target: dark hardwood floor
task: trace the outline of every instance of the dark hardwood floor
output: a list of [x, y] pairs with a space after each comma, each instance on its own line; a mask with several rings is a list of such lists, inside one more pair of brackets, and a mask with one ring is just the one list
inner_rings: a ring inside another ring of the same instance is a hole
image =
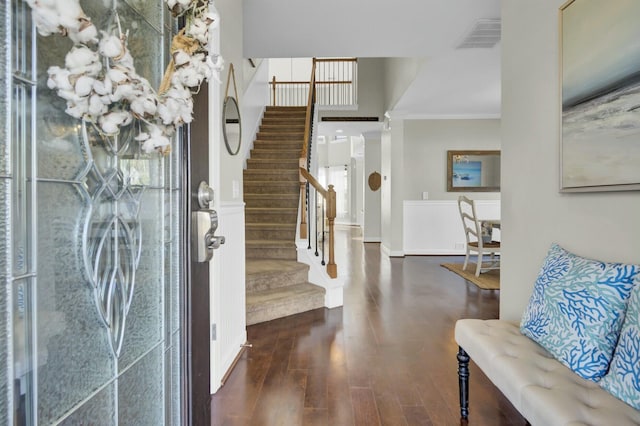
[[[340, 227], [336, 237], [336, 261], [339, 275], [346, 279], [343, 308], [321, 309], [248, 327], [248, 338], [253, 347], [245, 351], [226, 383], [212, 398], [212, 425], [460, 425], [456, 353], [458, 348], [453, 339], [454, 322], [460, 318], [498, 318], [499, 291], [481, 290], [440, 266], [440, 262], [457, 260], [451, 257], [411, 256], [391, 259], [380, 254], [379, 244], [363, 243], [359, 227]], [[524, 425], [525, 421], [476, 366], [471, 363], [469, 425]]]

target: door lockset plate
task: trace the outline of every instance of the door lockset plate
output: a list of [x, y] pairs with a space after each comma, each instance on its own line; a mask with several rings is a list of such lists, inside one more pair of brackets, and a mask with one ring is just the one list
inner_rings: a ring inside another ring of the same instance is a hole
[[213, 250], [219, 248], [221, 244], [225, 244], [225, 237], [213, 235], [218, 227], [218, 218], [216, 210], [200, 210], [192, 213], [192, 233], [191, 237], [192, 247], [192, 253], [196, 262], [208, 262], [213, 256]]

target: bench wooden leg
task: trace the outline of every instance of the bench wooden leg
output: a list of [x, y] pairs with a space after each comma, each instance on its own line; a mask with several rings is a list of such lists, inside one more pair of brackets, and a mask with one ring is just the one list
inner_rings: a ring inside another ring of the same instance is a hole
[[461, 416], [464, 420], [468, 418], [469, 386], [469, 362], [470, 358], [463, 348], [459, 346], [459, 350], [457, 355], [458, 365], [459, 387], [460, 409]]

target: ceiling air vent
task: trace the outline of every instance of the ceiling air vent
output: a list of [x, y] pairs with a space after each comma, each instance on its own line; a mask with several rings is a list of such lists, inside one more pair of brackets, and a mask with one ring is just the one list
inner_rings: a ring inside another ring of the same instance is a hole
[[501, 19], [481, 19], [476, 22], [471, 30], [457, 47], [457, 49], [480, 48], [492, 48], [500, 41], [501, 35]]

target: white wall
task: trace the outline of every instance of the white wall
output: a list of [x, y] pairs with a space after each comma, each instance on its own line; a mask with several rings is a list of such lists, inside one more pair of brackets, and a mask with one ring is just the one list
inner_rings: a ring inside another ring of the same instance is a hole
[[[500, 120], [493, 119], [477, 120], [454, 119], [456, 120], [404, 120], [404, 169], [406, 174], [403, 195], [403, 200], [417, 200], [422, 199], [422, 192], [429, 192], [429, 200], [436, 200], [457, 199], [459, 195], [466, 194], [459, 192], [447, 192], [447, 150], [500, 150]], [[500, 199], [500, 193], [470, 192], [467, 195], [475, 199]]]
[[417, 74], [425, 60], [424, 58], [386, 58], [384, 61], [384, 106], [385, 110], [392, 110], [394, 105], [404, 93], [414, 80]]
[[373, 191], [368, 187], [368, 179], [370, 174], [376, 172], [381, 173], [381, 136], [379, 132], [374, 133], [369, 133], [365, 134], [365, 154], [364, 177], [364, 221], [363, 238], [364, 242], [381, 242], [381, 190]]
[[311, 68], [313, 63], [312, 58], [271, 58], [268, 60], [269, 64], [269, 79], [270, 81], [274, 75], [277, 81], [309, 81], [311, 73]]
[[363, 227], [364, 207], [364, 188], [363, 184], [364, 174], [364, 158], [360, 156], [361, 157], [355, 157], [351, 159], [351, 186], [350, 190], [351, 196], [351, 223]]
[[[220, 27], [212, 43], [225, 60], [225, 67], [220, 76], [222, 83], [210, 82], [210, 104], [209, 108], [210, 136], [210, 180], [215, 190], [214, 205], [219, 214], [220, 230], [216, 233], [227, 238], [226, 244], [218, 250], [210, 264], [210, 323], [217, 324], [218, 340], [211, 342], [211, 391], [216, 392], [222, 379], [240, 349], [239, 344], [246, 342], [245, 299], [244, 300], [245, 277], [244, 206], [242, 200], [242, 179], [243, 155], [231, 156], [226, 150], [221, 131], [221, 114], [230, 62], [234, 64], [239, 105], [243, 110], [244, 80], [244, 68], [242, 53], [242, 3], [234, 0], [218, 0], [214, 3], [221, 17]], [[235, 96], [232, 82], [230, 82], [229, 95]], [[234, 181], [239, 188], [239, 193], [233, 194]], [[243, 121], [243, 133], [246, 126]]]
[[[238, 93], [238, 100], [241, 110], [244, 108], [243, 101], [244, 89], [244, 60], [242, 50], [243, 37], [242, 18], [242, 3], [234, 0], [218, 0], [214, 3], [221, 17], [220, 30], [220, 36], [221, 54], [225, 61], [225, 68], [222, 72], [220, 89], [221, 93], [220, 106], [224, 100], [224, 96], [231, 63], [233, 63]], [[233, 156], [228, 153], [222, 141], [220, 152], [220, 187], [218, 193], [221, 201], [231, 201], [240, 202], [242, 198], [242, 174], [244, 159], [242, 155]], [[235, 96], [233, 84], [231, 80], [228, 93], [231, 96]], [[242, 131], [244, 134], [247, 123], [242, 120]], [[222, 105], [219, 110], [222, 111]]]
[[[239, 154], [244, 160], [248, 158], [255, 139], [255, 137], [261, 123], [265, 106], [269, 104], [270, 100], [269, 86], [268, 61], [261, 61], [252, 74], [252, 78], [248, 83], [242, 100], [241, 109], [242, 131], [242, 142]], [[242, 185], [240, 185], [241, 196], [242, 198]], [[243, 162], [243, 167], [246, 166], [246, 161]], [[236, 194], [232, 193], [232, 197]]]
[[403, 144], [404, 146], [404, 120], [391, 120], [390, 129], [383, 130], [381, 141], [381, 168], [382, 172], [381, 203], [381, 249], [384, 254], [390, 256], [404, 256], [403, 247], [403, 189], [405, 178]]
[[550, 244], [555, 242], [580, 255], [603, 260], [640, 263], [640, 196], [639, 192], [559, 194], [559, 121], [560, 117], [558, 9], [565, 0], [513, 1], [502, 1], [502, 230], [502, 256], [500, 316], [506, 319], [519, 320], [530, 296], [535, 279]]

